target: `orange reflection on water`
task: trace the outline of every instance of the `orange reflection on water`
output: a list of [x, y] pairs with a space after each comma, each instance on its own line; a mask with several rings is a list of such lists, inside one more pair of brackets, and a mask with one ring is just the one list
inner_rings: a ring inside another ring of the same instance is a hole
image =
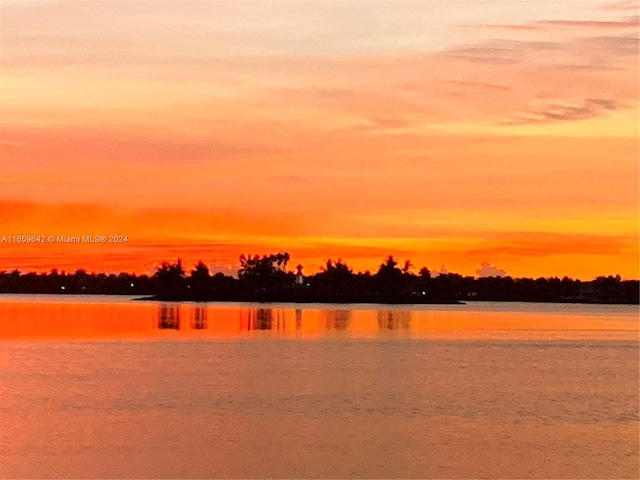
[[30, 302], [26, 300], [18, 302], [0, 302], [0, 339], [28, 339], [32, 340], [51, 339], [113, 339], [146, 338], [152, 333], [151, 323], [156, 310], [150, 305], [138, 306], [116, 303], [82, 303]]
[[8, 340], [27, 339], [93, 339], [97, 340], [142, 339], [251, 338], [277, 337], [306, 338], [336, 337], [367, 338], [392, 337], [446, 339], [599, 339], [638, 340], [637, 307], [613, 306], [607, 308], [576, 305], [557, 313], [551, 306], [541, 310], [519, 304], [500, 304], [497, 309], [487, 309], [485, 305], [422, 306], [393, 308], [386, 306], [337, 307], [312, 305], [308, 306], [291, 305], [160, 303], [108, 299], [101, 300], [67, 297], [36, 299], [15, 296], [0, 299], [0, 339]]

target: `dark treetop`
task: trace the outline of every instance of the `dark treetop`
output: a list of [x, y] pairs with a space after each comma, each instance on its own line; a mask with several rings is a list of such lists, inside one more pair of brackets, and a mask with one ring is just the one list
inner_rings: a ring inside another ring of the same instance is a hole
[[473, 278], [451, 273], [433, 276], [426, 267], [414, 273], [412, 263], [407, 260], [401, 267], [393, 256], [386, 257], [376, 272], [354, 272], [343, 260], [328, 260], [319, 272], [306, 276], [300, 276], [286, 268], [290, 259], [288, 252], [268, 255], [240, 256], [239, 279], [219, 273], [211, 276], [208, 267], [201, 261], [187, 273], [180, 259], [175, 263], [163, 262], [153, 276], [122, 273], [118, 274], [90, 273], [80, 270], [71, 274], [54, 270], [47, 274], [11, 272], [0, 272], [0, 293], [99, 294], [149, 296], [153, 299], [176, 301], [233, 301], [256, 302], [345, 303], [458, 303], [465, 300], [639, 304], [639, 282], [635, 280], [623, 280], [618, 276], [600, 277], [588, 282], [567, 278], [516, 279], [509, 277]]

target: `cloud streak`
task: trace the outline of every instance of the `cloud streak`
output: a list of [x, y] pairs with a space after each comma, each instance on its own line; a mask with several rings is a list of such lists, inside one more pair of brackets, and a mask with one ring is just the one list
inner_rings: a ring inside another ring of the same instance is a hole
[[515, 125], [578, 121], [604, 116], [609, 112], [617, 110], [619, 106], [613, 99], [586, 99], [582, 103], [575, 105], [551, 104], [544, 110], [528, 112], [515, 116], [509, 123]]
[[600, 7], [601, 10], [606, 11], [622, 12], [631, 11], [638, 12], [638, 4], [637, 0], [622, 0], [620, 1], [610, 2]]
[[546, 30], [550, 30], [565, 27], [583, 30], [587, 29], [602, 30], [637, 29], [640, 25], [640, 16], [630, 16], [620, 20], [612, 20], [608, 21], [596, 20], [548, 20], [538, 21], [526, 24], [500, 24], [468, 25], [467, 27], [471, 28], [508, 31], [517, 32], [528, 32]]

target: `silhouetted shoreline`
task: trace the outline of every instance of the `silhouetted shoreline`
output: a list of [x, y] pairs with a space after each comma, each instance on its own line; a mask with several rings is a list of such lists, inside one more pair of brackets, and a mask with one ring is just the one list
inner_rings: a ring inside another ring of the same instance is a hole
[[[402, 302], [383, 302], [365, 301], [319, 300], [273, 299], [269, 300], [233, 299], [216, 298], [206, 299], [163, 297], [156, 295], [134, 296], [133, 301], [147, 302], [198, 303], [213, 303], [244, 304], [248, 303], [269, 304], [334, 305], [397, 305], [401, 306], [418, 305], [465, 305], [469, 302], [488, 303], [521, 303], [544, 304], [569, 304], [612, 305], [640, 305], [638, 302], [609, 302], [598, 299], [570, 299], [548, 300], [524, 300], [520, 299], [506, 300], [490, 300], [486, 299], [458, 300], [448, 302], [426, 301]], [[77, 296], [91, 297], [112, 296], [133, 296], [126, 293], [107, 293], [51, 292], [47, 293], [39, 292], [0, 292], [0, 296], [5, 295], [36, 295]]]
[[328, 260], [318, 273], [303, 275], [303, 265], [298, 265], [295, 272], [286, 269], [290, 258], [287, 252], [269, 255], [241, 256], [238, 278], [218, 273], [211, 275], [207, 266], [201, 260], [187, 275], [180, 259], [173, 263], [163, 262], [153, 275], [88, 273], [82, 269], [70, 274], [53, 270], [49, 273], [0, 272], [0, 294], [88, 294], [127, 295], [155, 301], [236, 302], [322, 304], [460, 304], [466, 301], [484, 301], [595, 304], [640, 304], [640, 284], [638, 280], [623, 280], [618, 276], [599, 277], [587, 282], [564, 277], [529, 279], [530, 278], [490, 277], [477, 278], [450, 273], [433, 275], [425, 266], [414, 274], [412, 263], [407, 260], [401, 268], [393, 256], [387, 257], [375, 272], [355, 272], [342, 260]]
[[254, 300], [246, 299], [242, 300], [217, 298], [211, 299], [187, 299], [165, 298], [155, 295], [135, 298], [134, 301], [146, 301], [185, 302], [218, 303], [249, 303], [272, 304], [296, 304], [311, 305], [315, 304], [324, 305], [330, 305], [337, 304], [348, 305], [352, 304], [357, 305], [364, 305], [368, 304], [375, 305], [465, 305], [466, 302], [458, 300], [440, 302], [436, 301], [395, 302], [391, 301], [384, 302], [349, 300], [325, 300], [303, 299], [281, 298]]
[[332, 305], [397, 305], [401, 306], [420, 305], [467, 305], [468, 302], [491, 303], [521, 303], [544, 304], [568, 304], [603, 305], [640, 305], [638, 302], [607, 302], [597, 299], [579, 299], [573, 300], [569, 299], [553, 300], [481, 300], [474, 299], [465, 301], [459, 300], [448, 302], [432, 302], [428, 301], [420, 302], [382, 302], [360, 301], [324, 301], [302, 300], [236, 300], [214, 299], [207, 300], [179, 299], [163, 298], [159, 296], [134, 297], [133, 301], [149, 302], [172, 302], [179, 303], [183, 302], [208, 303], [236, 303], [241, 304], [248, 303], [271, 304]]

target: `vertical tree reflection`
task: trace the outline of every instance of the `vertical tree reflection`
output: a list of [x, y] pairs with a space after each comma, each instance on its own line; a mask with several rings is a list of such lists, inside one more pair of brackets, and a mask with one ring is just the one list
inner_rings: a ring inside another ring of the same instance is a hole
[[272, 326], [272, 309], [258, 309], [255, 317], [256, 321], [255, 324], [254, 329], [265, 330], [271, 330]]
[[284, 309], [254, 309], [248, 311], [247, 330], [273, 330], [282, 331], [286, 330], [286, 317]]
[[405, 329], [406, 330], [411, 328], [411, 311], [401, 310], [379, 310], [377, 314], [378, 330], [384, 330], [386, 329], [391, 330]]
[[286, 328], [286, 323], [284, 311], [281, 309], [277, 310], [275, 310], [275, 321], [272, 325], [272, 329], [280, 331], [284, 331]]
[[199, 330], [208, 328], [207, 311], [206, 307], [196, 306], [192, 312], [191, 323], [191, 328]]
[[324, 312], [325, 318], [325, 326], [327, 330], [348, 330], [351, 320], [351, 316], [352, 312], [349, 310], [328, 310]]
[[351, 310], [339, 310], [335, 312], [334, 323], [334, 330], [346, 330], [349, 326], [351, 318]]
[[300, 330], [302, 327], [302, 310], [298, 309], [296, 309], [295, 312], [296, 330]]
[[180, 307], [173, 305], [162, 305], [159, 307], [158, 324], [158, 329], [169, 329], [180, 330]]

